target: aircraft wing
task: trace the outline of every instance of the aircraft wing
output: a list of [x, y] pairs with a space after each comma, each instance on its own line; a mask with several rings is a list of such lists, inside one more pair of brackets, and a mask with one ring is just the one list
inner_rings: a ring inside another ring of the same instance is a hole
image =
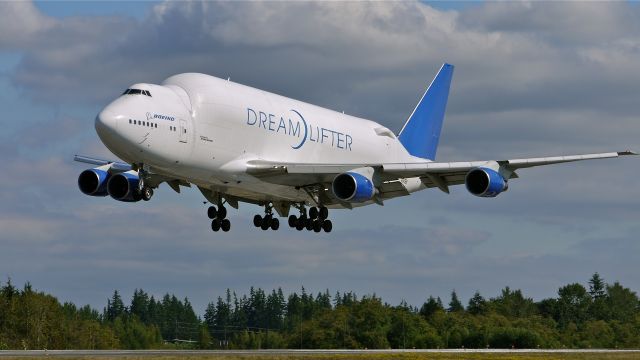
[[117, 172], [123, 172], [127, 171], [132, 170], [132, 166], [129, 164], [121, 162], [111, 161], [80, 155], [74, 155], [74, 161], [95, 165], [100, 166], [111, 165], [110, 169], [112, 169]]
[[247, 163], [247, 173], [268, 182], [284, 185], [305, 187], [316, 184], [330, 183], [338, 174], [359, 168], [366, 167], [373, 168], [381, 183], [379, 187], [384, 197], [391, 197], [407, 195], [407, 179], [418, 178], [427, 188], [436, 187], [448, 193], [448, 186], [464, 184], [466, 174], [471, 170], [478, 167], [489, 167], [499, 169], [510, 178], [517, 178], [516, 170], [524, 168], [586, 160], [612, 158], [628, 155], [638, 155], [631, 151], [618, 152], [520, 159], [455, 162], [435, 162], [429, 161], [409, 163], [329, 164], [289, 163], [281, 163], [262, 160], [252, 160]]
[[[118, 173], [133, 170], [132, 165], [123, 162], [106, 160], [80, 155], [74, 155], [74, 161], [100, 166], [108, 165], [108, 171], [112, 173]], [[146, 179], [145, 183], [153, 187], [159, 186], [162, 182], [166, 182], [172, 189], [180, 194], [180, 190], [179, 186], [183, 186], [190, 187], [190, 184], [180, 179], [176, 179], [153, 173], [148, 173]]]

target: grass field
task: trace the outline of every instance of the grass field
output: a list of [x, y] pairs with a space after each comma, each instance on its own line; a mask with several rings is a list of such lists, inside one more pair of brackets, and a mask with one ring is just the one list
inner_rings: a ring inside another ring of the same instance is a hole
[[[312, 360], [392, 360], [502, 360], [545, 360], [549, 359], [576, 360], [594, 360], [598, 359], [615, 360], [623, 360], [640, 359], [640, 352], [591, 352], [569, 353], [486, 353], [458, 352], [456, 353], [392, 353], [378, 354], [374, 353], [340, 354], [267, 354], [263, 353], [247, 354], [227, 354], [149, 355], [101, 355], [89, 356], [85, 355], [75, 356], [51, 356], [43, 355], [43, 357], [53, 357], [58, 360], [98, 359], [103, 360], [113, 359], [122, 360], [147, 360], [151, 359], [164, 360], [289, 360], [297, 359]], [[0, 356], [3, 359], [33, 359], [33, 356]]]

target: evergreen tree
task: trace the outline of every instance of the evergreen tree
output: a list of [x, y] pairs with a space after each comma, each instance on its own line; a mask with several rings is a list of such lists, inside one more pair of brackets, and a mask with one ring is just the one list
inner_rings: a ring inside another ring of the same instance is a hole
[[130, 309], [130, 313], [138, 317], [143, 323], [148, 324], [151, 322], [149, 311], [149, 298], [148, 294], [141, 289], [135, 289], [131, 302]]
[[467, 310], [470, 314], [476, 315], [483, 314], [486, 312], [487, 308], [486, 300], [480, 295], [479, 291], [476, 291], [474, 295], [469, 301], [468, 305]]
[[603, 298], [606, 294], [605, 289], [606, 291], [606, 284], [597, 272], [593, 274], [593, 275], [589, 281], [589, 293], [594, 301], [597, 299]]
[[112, 298], [108, 301], [106, 311], [106, 319], [109, 321], [113, 321], [117, 318], [125, 314], [126, 310], [122, 299], [117, 290], [115, 290]]
[[464, 308], [462, 304], [458, 298], [456, 293], [454, 289], [451, 294], [451, 300], [449, 303], [449, 308], [446, 310], [449, 312], [460, 312], [464, 311]]

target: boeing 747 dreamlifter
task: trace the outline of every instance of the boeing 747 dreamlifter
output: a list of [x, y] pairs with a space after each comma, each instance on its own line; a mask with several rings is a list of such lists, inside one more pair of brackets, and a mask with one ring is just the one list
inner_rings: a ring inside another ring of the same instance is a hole
[[204, 74], [189, 73], [172, 76], [159, 85], [143, 83], [134, 84], [101, 111], [95, 119], [95, 128], [102, 142], [124, 162], [102, 160], [76, 155], [75, 160], [96, 165], [80, 174], [78, 184], [82, 193], [93, 196], [110, 196], [116, 200], [128, 202], [151, 199], [156, 188], [164, 182], [178, 193], [181, 186], [196, 185], [210, 204], [208, 213], [213, 231], [229, 231], [231, 224], [227, 217], [227, 205], [237, 209], [240, 201], [264, 206], [264, 215], [255, 215], [253, 223], [264, 230], [279, 228], [278, 216], [287, 217], [289, 226], [298, 230], [332, 231], [328, 209], [351, 208], [371, 204], [382, 205], [384, 201], [428, 188], [437, 188], [448, 194], [450, 186], [464, 184], [471, 194], [481, 197], [494, 197], [508, 189], [508, 180], [518, 177], [516, 171], [523, 168], [583, 160], [608, 158], [635, 154], [630, 151], [568, 156], [504, 160], [437, 162], [435, 158], [454, 67], [444, 63], [398, 134], [376, 122], [351, 116]]

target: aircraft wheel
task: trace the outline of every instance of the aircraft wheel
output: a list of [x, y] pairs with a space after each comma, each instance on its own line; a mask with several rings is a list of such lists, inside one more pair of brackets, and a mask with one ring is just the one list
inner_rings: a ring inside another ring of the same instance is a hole
[[313, 230], [313, 221], [315, 220], [310, 219], [306, 219], [306, 221], [305, 228], [309, 231]]
[[153, 189], [151, 187], [145, 186], [142, 189], [141, 194], [142, 200], [147, 201], [149, 201], [152, 197], [154, 193]]
[[267, 215], [262, 219], [261, 228], [263, 230], [268, 230], [271, 224], [271, 216]]
[[207, 214], [209, 219], [213, 219], [216, 218], [217, 212], [215, 206], [210, 206], [207, 211]]
[[262, 223], [262, 217], [258, 214], [256, 214], [253, 219], [253, 223], [255, 227], [260, 227]]
[[211, 223], [211, 229], [215, 232], [219, 231], [221, 227], [221, 223], [220, 220], [216, 219], [213, 219]]
[[294, 215], [290, 215], [288, 219], [288, 223], [289, 227], [293, 228], [296, 227], [297, 221], [298, 220], [296, 216]]
[[224, 232], [228, 232], [230, 229], [231, 225], [229, 220], [227, 219], [223, 219], [221, 222], [221, 228]]
[[318, 208], [314, 207], [311, 207], [309, 210], [309, 217], [312, 219], [316, 219], [318, 216]]
[[327, 233], [331, 232], [332, 228], [332, 224], [331, 220], [324, 220], [324, 222], [322, 224], [322, 229]]
[[297, 229], [295, 230], [302, 231], [305, 227], [305, 222], [302, 218], [298, 220], [295, 227]]
[[224, 206], [220, 206], [217, 212], [217, 217], [220, 219], [225, 219], [227, 215], [227, 211], [225, 207]]
[[279, 219], [277, 218], [272, 218], [270, 224], [271, 229], [274, 230], [274, 231], [279, 229]]
[[328, 208], [324, 206], [321, 206], [319, 210], [319, 217], [324, 220], [328, 218]]
[[313, 223], [313, 231], [317, 233], [321, 231], [322, 229], [322, 222], [319, 220], [314, 220]]

